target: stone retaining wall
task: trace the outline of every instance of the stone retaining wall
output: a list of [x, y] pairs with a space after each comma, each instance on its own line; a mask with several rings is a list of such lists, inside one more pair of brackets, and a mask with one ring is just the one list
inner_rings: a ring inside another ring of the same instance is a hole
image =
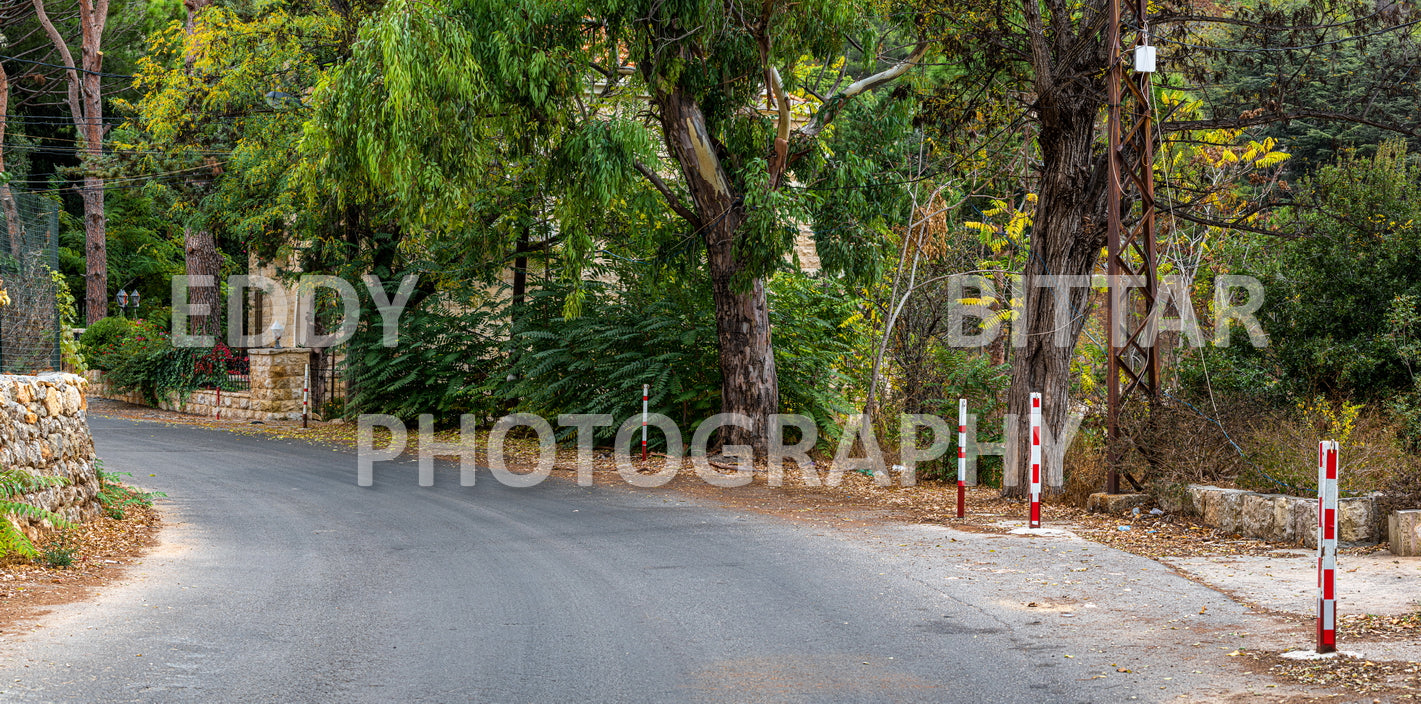
[[[66, 485], [33, 492], [22, 497], [26, 503], [57, 513], [74, 522], [89, 520], [102, 512], [98, 500], [99, 482], [95, 465], [95, 450], [86, 419], [85, 378], [65, 373], [47, 373], [36, 376], [0, 375], [0, 467], [41, 476], [58, 476], [67, 480]], [[16, 525], [33, 539], [46, 528], [45, 524], [30, 518], [13, 518]]]
[[[251, 349], [247, 351], [250, 367], [250, 389], [245, 391], [223, 391], [220, 395], [220, 415], [223, 420], [299, 420], [302, 413], [302, 393], [305, 371], [310, 358], [310, 350], [303, 348]], [[161, 409], [216, 418], [219, 407], [218, 392], [211, 390], [195, 390], [184, 396], [174, 392], [161, 399], [157, 405]], [[99, 370], [91, 370], [85, 374], [91, 384], [89, 395], [143, 405], [152, 405], [137, 392], [120, 393], [113, 390]]]
[[[1316, 548], [1317, 499], [1270, 494], [1200, 485], [1188, 485], [1183, 509], [1196, 514], [1206, 524], [1228, 532], [1254, 538], [1299, 544], [1311, 548]], [[1386, 519], [1371, 496], [1339, 499], [1339, 539], [1341, 543], [1358, 545], [1375, 544], [1386, 540]]]

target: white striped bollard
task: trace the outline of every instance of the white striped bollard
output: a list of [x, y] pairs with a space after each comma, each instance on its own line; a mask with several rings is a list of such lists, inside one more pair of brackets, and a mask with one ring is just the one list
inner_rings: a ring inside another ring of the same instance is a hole
[[308, 428], [309, 408], [310, 367], [309, 363], [306, 364], [303, 379], [303, 399], [302, 428]]
[[642, 400], [641, 455], [643, 463], [647, 460], [647, 436], [648, 414], [649, 384], [644, 384]]
[[1030, 395], [1031, 404], [1030, 413], [1030, 434], [1031, 442], [1029, 459], [1030, 463], [1030, 528], [1041, 528], [1041, 509], [1040, 505], [1041, 487], [1041, 394], [1033, 391]]
[[1335, 578], [1337, 547], [1338, 509], [1338, 458], [1339, 444], [1335, 441], [1322, 441], [1319, 446], [1318, 487], [1319, 496], [1318, 517], [1318, 593], [1317, 654], [1336, 652], [1336, 619]]
[[958, 454], [957, 497], [957, 517], [962, 519], [965, 515], [965, 490], [966, 468], [966, 455], [965, 451], [966, 441], [967, 407], [967, 399], [959, 399]]
[[219, 421], [221, 420], [221, 395], [222, 389], [219, 383], [216, 389], [216, 403], [214, 409], [215, 419]]

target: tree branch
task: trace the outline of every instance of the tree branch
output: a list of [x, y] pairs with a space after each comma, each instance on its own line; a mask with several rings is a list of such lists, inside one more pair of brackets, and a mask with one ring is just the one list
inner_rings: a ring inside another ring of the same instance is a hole
[[639, 161], [633, 165], [663, 196], [670, 208], [694, 227], [698, 228], [701, 226], [700, 219], [695, 212], [682, 203], [680, 199], [656, 173]]
[[1235, 222], [1218, 221], [1189, 215], [1176, 209], [1164, 209], [1170, 216], [1198, 224], [1213, 227], [1218, 227], [1223, 229], [1244, 231], [1278, 237], [1295, 237], [1299, 235], [1276, 231]]
[[68, 93], [67, 97], [72, 119], [78, 131], [82, 134], [84, 117], [79, 97], [80, 91], [80, 78], [71, 52], [66, 41], [49, 18], [44, 5], [44, 0], [33, 0], [37, 18], [56, 49], [59, 53], [68, 73]]
[[769, 79], [769, 89], [778, 109], [778, 121], [776, 137], [774, 141], [774, 153], [769, 165], [769, 188], [773, 189], [778, 186], [787, 163], [788, 142], [791, 130], [791, 110], [789, 101], [783, 87], [781, 78], [777, 69], [771, 65], [767, 72]]
[[1421, 137], [1417, 131], [1400, 125], [1386, 123], [1356, 115], [1331, 111], [1302, 109], [1288, 112], [1271, 112], [1246, 117], [1164, 122], [1160, 123], [1159, 128], [1165, 132], [1173, 132], [1218, 129], [1233, 129], [1308, 118], [1362, 124], [1413, 137]]
[[912, 53], [902, 61], [887, 69], [854, 82], [844, 89], [831, 94], [807, 126], [796, 131], [795, 136], [802, 139], [814, 139], [837, 116], [843, 105], [856, 96], [897, 79], [922, 60], [929, 48], [929, 42], [923, 40], [918, 43]]

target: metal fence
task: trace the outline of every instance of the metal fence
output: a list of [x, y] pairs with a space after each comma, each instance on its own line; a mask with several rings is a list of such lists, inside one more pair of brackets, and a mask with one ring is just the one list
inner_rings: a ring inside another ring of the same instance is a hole
[[29, 373], [61, 369], [61, 325], [52, 273], [58, 269], [58, 202], [0, 185], [0, 278], [11, 302], [0, 308], [0, 373]]
[[324, 419], [343, 416], [347, 391], [347, 385], [345, 373], [347, 361], [347, 347], [343, 345], [334, 348], [318, 349], [311, 355], [311, 408]]

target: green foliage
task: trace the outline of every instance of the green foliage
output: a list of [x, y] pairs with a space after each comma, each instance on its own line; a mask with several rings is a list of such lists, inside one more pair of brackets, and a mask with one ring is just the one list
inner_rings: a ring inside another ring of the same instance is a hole
[[861, 324], [857, 300], [851, 288], [841, 278], [830, 276], [811, 277], [795, 272], [777, 274], [768, 286], [772, 328], [774, 332], [776, 364], [779, 376], [781, 412], [802, 414], [813, 418], [821, 430], [822, 443], [838, 439], [838, 419], [856, 411], [853, 399], [863, 394], [856, 354], [868, 344], [869, 331]]
[[107, 381], [118, 391], [139, 391], [151, 403], [156, 403], [166, 393], [172, 391], [184, 394], [198, 388], [235, 388], [227, 371], [238, 362], [236, 353], [221, 342], [210, 348], [173, 348], [167, 330], [147, 320], [130, 320], [119, 317], [108, 317], [95, 322], [81, 336], [80, 347], [93, 368], [105, 371]]
[[128, 319], [112, 316], [97, 321], [86, 329], [79, 341], [81, 351], [89, 365], [94, 368], [106, 371], [116, 370], [135, 359], [168, 349], [169, 337], [166, 330], [149, 321]]
[[104, 370], [111, 368], [109, 357], [118, 352], [122, 344], [131, 334], [132, 325], [128, 319], [122, 317], [110, 316], [101, 319], [89, 325], [79, 338], [80, 352], [90, 361], [93, 368]]
[[83, 373], [87, 368], [79, 343], [72, 332], [79, 322], [75, 298], [68, 285], [65, 276], [57, 270], [51, 270], [51, 278], [55, 286], [56, 300], [60, 315], [61, 334], [60, 338], [62, 361], [77, 373]]
[[176, 392], [181, 398], [198, 388], [217, 388], [234, 390], [235, 386], [228, 373], [229, 365], [236, 355], [222, 343], [210, 348], [172, 348], [166, 338], [142, 342], [135, 336], [129, 344], [134, 348], [134, 352], [122, 355], [105, 377], [115, 390], [122, 392], [137, 391], [150, 403], [155, 405], [169, 393]]
[[63, 478], [38, 476], [10, 469], [0, 469], [0, 558], [15, 555], [32, 558], [38, 556], [35, 546], [16, 526], [11, 519], [22, 517], [47, 521], [53, 526], [59, 528], [70, 528], [72, 524], [59, 515], [24, 502], [19, 498], [27, 493], [44, 489], [61, 486], [67, 483]]
[[97, 498], [108, 517], [122, 521], [126, 516], [126, 509], [135, 506], [151, 507], [155, 498], [165, 497], [166, 493], [145, 491], [125, 485], [121, 481], [120, 477], [131, 477], [131, 473], [104, 471], [102, 460], [95, 460], [95, 466], [100, 482], [100, 487]]
[[[640, 412], [641, 385], [651, 384], [650, 408], [677, 421], [686, 437], [700, 421], [720, 411], [720, 373], [714, 314], [708, 286], [695, 276], [622, 289], [589, 283], [582, 316], [566, 321], [559, 313], [566, 288], [558, 284], [534, 293], [522, 318], [513, 324], [514, 341], [519, 350], [509, 369], [514, 379], [497, 389], [500, 396], [518, 401], [518, 409], [549, 417], [565, 413], [609, 413], [619, 422]], [[856, 314], [852, 299], [838, 280], [780, 273], [772, 282], [769, 294], [782, 412], [808, 415], [820, 425], [824, 442], [837, 438], [835, 419], [852, 411], [853, 380], [845, 373], [860, 332], [850, 321]], [[599, 440], [610, 440], [617, 427], [597, 429]]]
[[[1413, 31], [1378, 32], [1383, 25], [1403, 30], [1407, 18], [1364, 5], [1265, 0], [1230, 8], [1238, 24], [1218, 25], [1204, 34], [1216, 34], [1215, 45], [1233, 47], [1236, 51], [1206, 53], [1207, 60], [1194, 59], [1191, 73], [1202, 78], [1210, 109], [1216, 115], [1234, 115], [1263, 106], [1279, 113], [1346, 110], [1354, 106], [1367, 122], [1309, 117], [1274, 122], [1258, 130], [1287, 145], [1297, 169], [1307, 173], [1330, 164], [1350, 150], [1371, 157], [1382, 143], [1397, 136], [1383, 125], [1407, 127], [1414, 124], [1421, 87], [1415, 72], [1416, 38]], [[1248, 49], [1281, 46], [1314, 46], [1306, 51], [1279, 52]], [[1305, 27], [1321, 25], [1318, 29], [1280, 31], [1289, 24]], [[1421, 148], [1421, 141], [1411, 134], [1410, 148]], [[1361, 41], [1343, 40], [1373, 34], [1378, 34]]]
[[73, 564], [75, 555], [78, 551], [78, 547], [73, 543], [73, 536], [67, 531], [63, 531], [47, 542], [39, 556], [40, 560], [49, 567], [60, 569], [67, 568]]
[[[716, 359], [716, 336], [707, 287], [671, 284], [650, 295], [645, 291], [620, 292], [607, 286], [588, 284], [581, 315], [565, 321], [560, 310], [568, 288], [561, 284], [534, 292], [522, 316], [513, 326], [513, 340], [520, 350], [509, 371], [513, 379], [498, 390], [502, 397], [519, 399], [519, 409], [549, 418], [561, 413], [610, 413], [618, 423], [641, 410], [640, 396], [643, 383], [651, 385], [650, 409], [675, 419], [686, 434], [693, 423], [718, 412], [720, 375]], [[617, 429], [598, 428], [599, 440], [609, 441]]]
[[493, 414], [498, 403], [486, 390], [490, 380], [503, 367], [502, 356], [506, 349], [506, 321], [500, 315], [502, 308], [490, 302], [473, 299], [444, 298], [435, 296], [405, 310], [400, 319], [399, 344], [388, 348], [380, 344], [380, 327], [362, 329], [352, 341], [347, 359], [351, 392], [343, 410], [347, 413], [386, 413], [410, 420], [423, 413], [434, 414], [440, 423], [457, 424], [460, 413]]
[[[839, 66], [854, 39], [874, 46], [872, 67], [889, 39], [912, 47], [890, 31], [874, 37], [874, 25], [892, 26], [885, 5], [866, 2], [814, 2], [764, 5], [756, 16], [707, 0], [670, 5], [649, 0], [536, 0], [513, 6], [493, 0], [450, 0], [432, 3], [401, 0], [387, 4], [375, 20], [363, 26], [350, 61], [333, 70], [312, 96], [317, 111], [303, 148], [322, 169], [360, 173], [376, 193], [390, 197], [405, 229], [460, 234], [480, 253], [507, 251], [520, 232], [495, 226], [517, 194], [554, 205], [544, 214], [560, 237], [558, 274], [569, 286], [563, 311], [575, 317], [583, 301], [582, 270], [595, 266], [599, 246], [650, 243], [687, 272], [704, 265], [702, 234], [732, 216], [736, 284], [782, 270], [801, 223], [812, 223], [829, 269], [862, 280], [876, 276], [886, 227], [906, 217], [901, 178], [884, 175], [906, 165], [903, 137], [911, 128], [911, 104], [894, 94], [828, 101], [819, 117], [839, 120], [818, 136], [794, 135], [789, 175], [772, 183], [770, 161], [776, 138], [775, 118], [763, 115], [765, 76], [771, 70], [784, 77], [785, 89], [809, 102], [802, 65]], [[714, 150], [698, 168], [675, 160], [666, 132], [644, 118], [645, 95], [658, 101], [674, 93], [704, 120], [704, 131]], [[674, 199], [697, 211], [711, 206], [696, 202], [681, 174], [694, 173], [724, 183], [734, 204], [682, 219], [642, 172], [662, 174]]]
[[1412, 382], [1411, 389], [1394, 395], [1386, 402], [1386, 406], [1400, 426], [1400, 437], [1407, 450], [1413, 452], [1421, 451], [1421, 377], [1416, 376], [1421, 370], [1421, 312], [1418, 308], [1418, 296], [1409, 294], [1395, 296], [1386, 316], [1386, 326], [1383, 338], [1404, 364]]
[[1260, 319], [1274, 343], [1259, 353], [1305, 397], [1315, 392], [1371, 400], [1412, 386], [1412, 378], [1395, 338], [1377, 333], [1386, 330], [1396, 297], [1421, 297], [1421, 201], [1414, 196], [1421, 183], [1421, 164], [1409, 158], [1402, 143], [1383, 144], [1374, 157], [1347, 156], [1303, 182], [1297, 226], [1308, 235], [1277, 244], [1271, 257], [1258, 262], [1256, 272], [1265, 281], [1267, 297]]

